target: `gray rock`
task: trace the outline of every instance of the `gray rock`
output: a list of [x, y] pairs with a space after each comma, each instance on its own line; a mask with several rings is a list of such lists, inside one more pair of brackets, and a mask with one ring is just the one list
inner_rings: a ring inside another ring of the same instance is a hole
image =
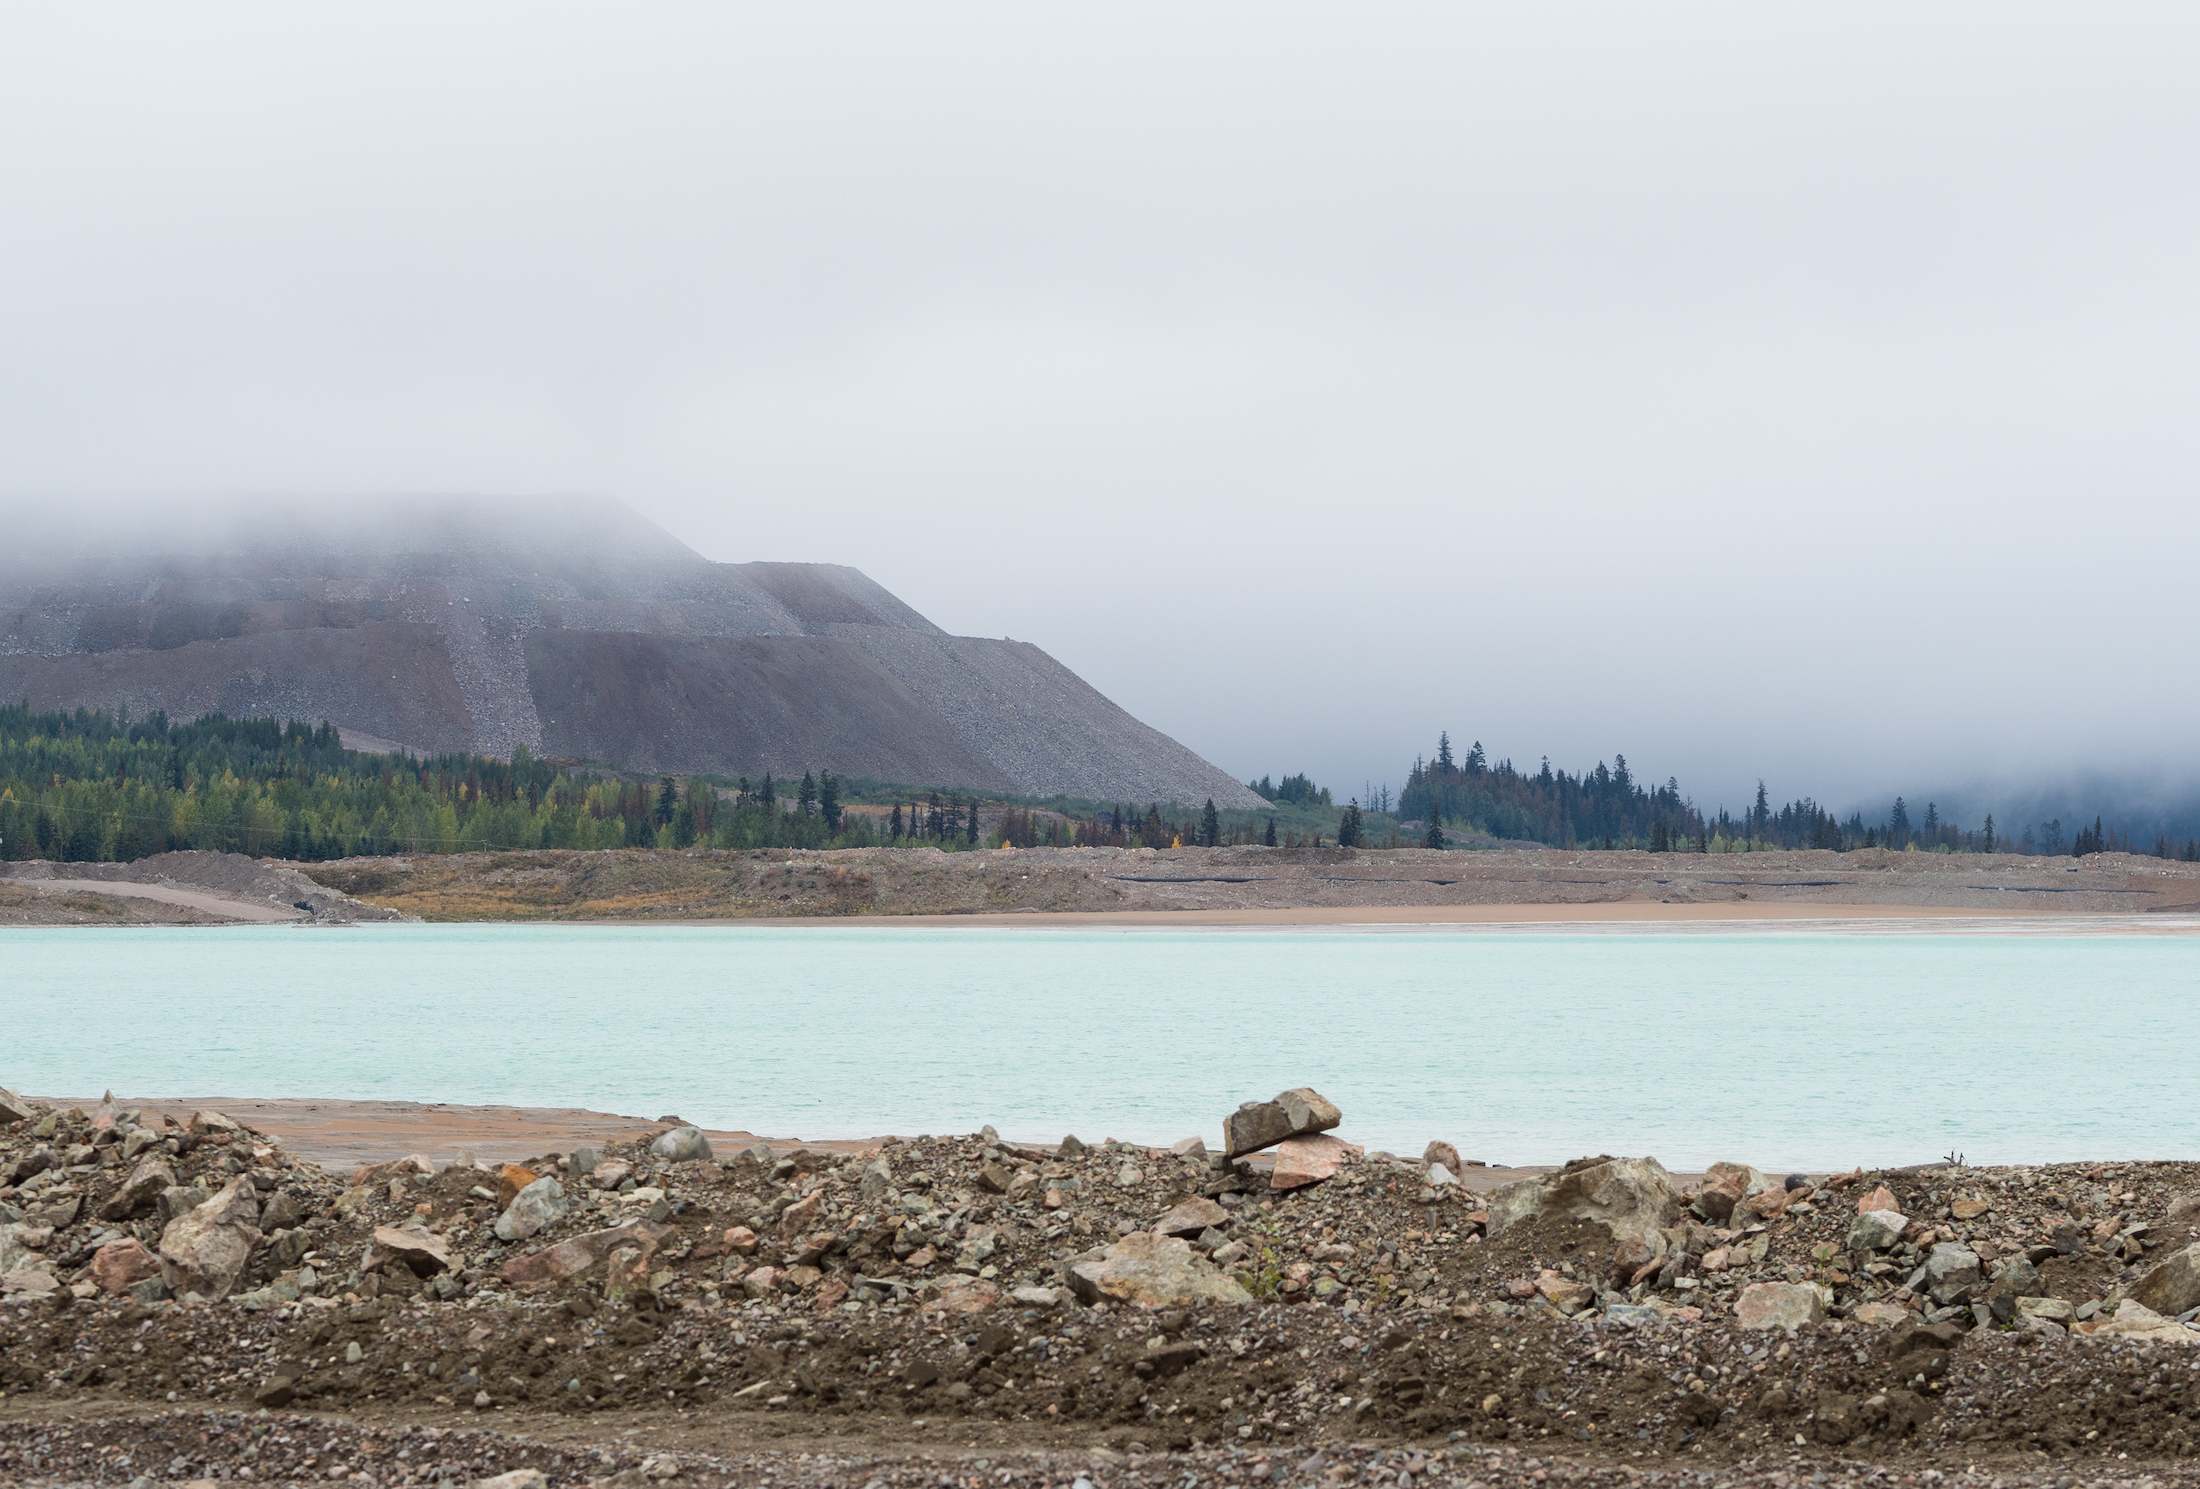
[[545, 1176], [523, 1187], [495, 1223], [494, 1232], [501, 1240], [514, 1241], [534, 1236], [565, 1215], [572, 1208], [563, 1188], [554, 1178]]
[[149, 1305], [168, 1299], [172, 1294], [164, 1278], [155, 1277], [145, 1279], [131, 1285], [127, 1290], [129, 1296], [136, 1302], [143, 1305]]
[[1172, 1145], [1171, 1151], [1174, 1156], [1204, 1164], [1209, 1156], [1202, 1137], [1194, 1136], [1183, 1139]]
[[1654, 1327], [1664, 1322], [1665, 1316], [1659, 1309], [1646, 1305], [1615, 1303], [1605, 1309], [1603, 1317], [1611, 1325], [1635, 1329]]
[[866, 1200], [878, 1199], [894, 1185], [894, 1175], [888, 1160], [882, 1155], [871, 1162], [864, 1170], [858, 1187], [860, 1197]]
[[168, 1164], [158, 1155], [143, 1157], [99, 1211], [101, 1218], [112, 1221], [123, 1220], [156, 1203], [163, 1191], [176, 1187], [176, 1176]]
[[698, 1128], [687, 1126], [674, 1129], [663, 1134], [652, 1143], [650, 1149], [652, 1156], [666, 1163], [676, 1164], [711, 1159], [712, 1152], [707, 1139]]
[[261, 1230], [270, 1234], [295, 1228], [303, 1224], [305, 1217], [304, 1208], [297, 1199], [287, 1193], [277, 1192], [262, 1207], [259, 1224]]
[[2038, 1296], [2020, 1296], [2017, 1301], [2017, 1310], [2020, 1317], [2031, 1317], [2066, 1326], [2075, 1321], [2077, 1310], [2068, 1300]]
[[1935, 1301], [1944, 1306], [1952, 1304], [1957, 1295], [1978, 1284], [1982, 1276], [1981, 1259], [1968, 1248], [1952, 1243], [1939, 1243], [1934, 1246], [1925, 1265], [1927, 1285]]
[[260, 1208], [256, 1186], [248, 1175], [239, 1175], [216, 1194], [167, 1223], [158, 1246], [163, 1280], [175, 1295], [196, 1294], [211, 1301], [226, 1297], [237, 1287], [262, 1236], [256, 1224]]
[[1233, 1158], [1269, 1147], [1293, 1135], [1326, 1131], [1341, 1124], [1341, 1110], [1310, 1088], [1295, 1088], [1281, 1093], [1269, 1102], [1246, 1102], [1224, 1120], [1225, 1156]]
[[1063, 1294], [1052, 1288], [1026, 1285], [1011, 1290], [1010, 1296], [1013, 1301], [1028, 1307], [1051, 1308], [1059, 1306], [1064, 1300]]
[[1897, 1243], [1908, 1223], [1908, 1217], [1891, 1210], [1874, 1210], [1861, 1213], [1851, 1222], [1847, 1235], [1847, 1249], [1851, 1251], [1881, 1251], [1889, 1249]]
[[595, 1172], [602, 1160], [599, 1150], [592, 1147], [583, 1146], [575, 1148], [568, 1158], [568, 1166], [575, 1179], [584, 1179]]
[[189, 1186], [172, 1186], [161, 1191], [155, 1201], [159, 1217], [163, 1223], [171, 1223], [206, 1202], [211, 1196], [202, 1178]]
[[2045, 1292], [2045, 1284], [2037, 1270], [2026, 1257], [2019, 1255], [2001, 1262], [1994, 1270], [1992, 1280], [1997, 1289], [2006, 1288], [2020, 1300], [2039, 1297]]
[[1087, 1146], [1073, 1135], [1066, 1135], [1057, 1149], [1056, 1157], [1066, 1159], [1080, 1157], [1087, 1151]]
[[1438, 1162], [1429, 1164], [1425, 1177], [1425, 1183], [1434, 1189], [1457, 1185], [1458, 1181], [1455, 1175], [1445, 1164]]
[[1427, 1144], [1422, 1155], [1422, 1164], [1433, 1167], [1440, 1164], [1455, 1176], [1463, 1171], [1463, 1165], [1457, 1149], [1453, 1144], [1439, 1140], [1435, 1140]]
[[2156, 1313], [2172, 1317], [2200, 1305], [2200, 1241], [2167, 1256], [2129, 1288], [2128, 1296]]
[[0, 1126], [6, 1126], [28, 1120], [34, 1113], [27, 1101], [8, 1088], [0, 1087]]
[[1488, 1197], [1488, 1232], [1493, 1237], [1508, 1226], [1536, 1216], [1554, 1215], [1603, 1222], [1620, 1241], [1647, 1241], [1651, 1235], [1679, 1223], [1680, 1199], [1669, 1175], [1655, 1159], [1618, 1158], [1604, 1160], [1501, 1186]]

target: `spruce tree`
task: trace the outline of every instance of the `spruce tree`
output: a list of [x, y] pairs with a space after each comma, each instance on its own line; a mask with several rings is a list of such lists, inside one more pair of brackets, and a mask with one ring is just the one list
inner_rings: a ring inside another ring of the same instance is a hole
[[828, 833], [837, 836], [840, 830], [843, 815], [839, 797], [840, 782], [830, 771], [821, 771], [818, 786], [818, 798]]
[[677, 807], [677, 789], [673, 778], [668, 775], [661, 777], [656, 801], [655, 819], [660, 826], [670, 825]]
[[974, 846], [979, 838], [981, 823], [978, 799], [974, 796], [969, 799], [967, 806], [967, 819], [965, 827], [965, 840], [967, 844]]
[[1220, 844], [1221, 829], [1218, 810], [1211, 797], [1206, 800], [1202, 813], [1200, 829], [1200, 841], [1204, 847], [1216, 847]]
[[1447, 844], [1440, 812], [1432, 808], [1428, 827], [1424, 842], [1424, 847], [1437, 850], [1445, 849]]
[[904, 819], [902, 806], [898, 801], [893, 807], [890, 817], [889, 833], [891, 838], [897, 840], [904, 836]]
[[1269, 847], [1277, 846], [1277, 834], [1274, 817], [1270, 816], [1267, 820], [1263, 841], [1263, 845]]
[[817, 801], [818, 794], [816, 782], [811, 772], [806, 770], [798, 789], [797, 800], [798, 809], [801, 815], [806, 816], [810, 815]]
[[768, 770], [763, 778], [757, 794], [757, 801], [768, 814], [776, 809], [776, 791], [772, 775]]

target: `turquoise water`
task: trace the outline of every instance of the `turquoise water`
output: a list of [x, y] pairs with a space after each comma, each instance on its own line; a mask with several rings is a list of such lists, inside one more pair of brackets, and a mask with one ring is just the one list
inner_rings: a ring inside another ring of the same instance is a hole
[[1219, 1137], [1220, 1118], [1239, 1101], [1310, 1083], [1342, 1105], [1347, 1138], [1404, 1153], [1442, 1136], [1473, 1158], [1524, 1164], [1600, 1152], [1652, 1154], [1676, 1168], [1726, 1158], [1809, 1169], [1927, 1161], [1958, 1149], [1974, 1162], [2200, 1157], [2200, 940], [2141, 936], [1710, 934], [669, 927], [397, 927], [76, 931], [25, 929], [0, 934], [0, 1082], [28, 1092], [337, 1097], [577, 1106], [804, 1138], [970, 1131], [989, 1121], [1011, 1139]]

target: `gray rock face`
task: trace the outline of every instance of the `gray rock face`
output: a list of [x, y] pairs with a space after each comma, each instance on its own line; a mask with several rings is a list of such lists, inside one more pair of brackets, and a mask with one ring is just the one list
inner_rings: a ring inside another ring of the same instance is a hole
[[1892, 1210], [1874, 1210], [1861, 1213], [1851, 1223], [1847, 1236], [1847, 1248], [1852, 1251], [1884, 1251], [1895, 1245], [1908, 1223], [1907, 1217]]
[[673, 1129], [657, 1138], [650, 1148], [651, 1155], [661, 1161], [674, 1164], [707, 1160], [713, 1156], [707, 1139], [698, 1128], [686, 1126]]
[[2200, 1243], [2193, 1243], [2165, 1258], [2136, 1282], [2127, 1295], [2155, 1313], [2173, 1317], [2200, 1305]]
[[1488, 1197], [1488, 1232], [1494, 1236], [1508, 1226], [1539, 1215], [1555, 1215], [1603, 1222], [1620, 1241], [1647, 1241], [1652, 1234], [1677, 1224], [1680, 1213], [1679, 1196], [1670, 1176], [1654, 1158], [1616, 1158], [1573, 1166], [1554, 1174], [1522, 1180], [1500, 1187]]
[[1271, 1101], [1246, 1103], [1224, 1120], [1225, 1156], [1232, 1158], [1263, 1149], [1296, 1135], [1326, 1131], [1341, 1123], [1341, 1110], [1308, 1087], [1284, 1091]]
[[501, 1240], [510, 1241], [525, 1239], [537, 1234], [567, 1213], [571, 1206], [563, 1188], [555, 1179], [547, 1176], [537, 1179], [520, 1190], [494, 1224], [494, 1232]]
[[227, 1297], [237, 1286], [262, 1235], [256, 1224], [259, 1211], [258, 1192], [249, 1176], [239, 1176], [208, 1200], [169, 1222], [163, 1233], [159, 1248], [163, 1282], [176, 1297], [195, 1293], [210, 1300]]
[[1933, 1247], [1925, 1266], [1927, 1284], [1935, 1301], [1945, 1306], [1959, 1294], [1979, 1283], [1982, 1277], [1981, 1258], [1967, 1248], [1953, 1243], [1940, 1243]]

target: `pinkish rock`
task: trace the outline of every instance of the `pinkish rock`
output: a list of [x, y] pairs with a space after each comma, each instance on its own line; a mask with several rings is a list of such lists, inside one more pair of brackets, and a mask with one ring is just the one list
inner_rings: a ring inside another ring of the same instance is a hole
[[1551, 1270], [1545, 1270], [1539, 1275], [1534, 1290], [1566, 1315], [1572, 1315], [1595, 1299], [1594, 1288]]
[[1346, 1162], [1362, 1155], [1364, 1149], [1326, 1134], [1302, 1134], [1284, 1140], [1276, 1146], [1276, 1161], [1270, 1177], [1271, 1189], [1286, 1190], [1301, 1187], [1333, 1177]]
[[1428, 1143], [1421, 1158], [1424, 1166], [1442, 1165], [1451, 1175], [1456, 1176], [1464, 1172], [1458, 1149], [1452, 1143], [1436, 1140]]
[[606, 1261], [605, 1299], [614, 1303], [630, 1301], [641, 1294], [652, 1291], [650, 1284], [649, 1254], [635, 1246], [620, 1246], [611, 1252]]
[[652, 1251], [673, 1233], [671, 1227], [640, 1219], [630, 1224], [580, 1235], [534, 1253], [505, 1263], [499, 1274], [505, 1281], [520, 1285], [563, 1280], [587, 1272], [614, 1249], [623, 1245], [637, 1245]]
[[997, 1303], [1000, 1291], [994, 1285], [959, 1274], [952, 1274], [937, 1281], [937, 1295], [921, 1306], [928, 1311], [972, 1314], [987, 1311]]
[[424, 1155], [416, 1154], [374, 1165], [364, 1165], [355, 1170], [351, 1183], [352, 1188], [381, 1186], [393, 1179], [407, 1178], [416, 1173], [431, 1175], [435, 1172], [433, 1161]]
[[1154, 1227], [1156, 1231], [1168, 1235], [1196, 1235], [1210, 1228], [1226, 1225], [1230, 1218], [1227, 1210], [1213, 1200], [1193, 1195], [1183, 1200], [1170, 1209]]
[[1710, 1166], [1698, 1191], [1697, 1206], [1707, 1218], [1718, 1224], [1726, 1223], [1744, 1198], [1763, 1189], [1768, 1182], [1761, 1173], [1750, 1166], [1719, 1161]]
[[821, 1212], [823, 1201], [822, 1191], [813, 1193], [789, 1206], [781, 1215], [779, 1224], [782, 1242], [791, 1241], [807, 1227], [813, 1224]]
[[1776, 1220], [1783, 1215], [1795, 1192], [1776, 1185], [1750, 1197], [1743, 1202], [1740, 1208], [1756, 1218], [1766, 1221]]
[[760, 1240], [749, 1227], [738, 1225], [725, 1230], [723, 1237], [723, 1243], [728, 1250], [741, 1255], [753, 1253]]
[[847, 1299], [851, 1290], [846, 1280], [839, 1277], [827, 1278], [819, 1287], [816, 1296], [816, 1309], [821, 1313], [828, 1312], [837, 1307]]
[[620, 1184], [632, 1176], [635, 1166], [630, 1162], [620, 1158], [602, 1161], [589, 1176], [587, 1182], [594, 1187], [605, 1190], [616, 1190]]
[[1747, 1330], [1795, 1328], [1824, 1319], [1823, 1301], [1816, 1287], [1808, 1284], [1774, 1283], [1756, 1283], [1744, 1288], [1733, 1306], [1737, 1327]]
[[744, 1289], [751, 1298], [762, 1298], [768, 1296], [778, 1283], [780, 1274], [776, 1268], [767, 1265], [758, 1267], [748, 1273], [741, 1281]]
[[1860, 1196], [1857, 1202], [1857, 1212], [1861, 1214], [1876, 1211], [1899, 1211], [1899, 1205], [1894, 1193], [1884, 1185], [1879, 1185], [1868, 1193]]
[[119, 1295], [136, 1283], [160, 1275], [159, 1260], [136, 1239], [126, 1238], [103, 1245], [95, 1253], [89, 1268], [90, 1280], [108, 1294]]
[[1700, 1270], [1706, 1274], [1719, 1273], [1727, 1270], [1732, 1261], [1732, 1251], [1730, 1247], [1721, 1246], [1705, 1252], [1700, 1261]]
[[938, 1259], [935, 1247], [928, 1245], [920, 1248], [905, 1259], [903, 1264], [906, 1269], [912, 1271], [920, 1271], [932, 1265]]

